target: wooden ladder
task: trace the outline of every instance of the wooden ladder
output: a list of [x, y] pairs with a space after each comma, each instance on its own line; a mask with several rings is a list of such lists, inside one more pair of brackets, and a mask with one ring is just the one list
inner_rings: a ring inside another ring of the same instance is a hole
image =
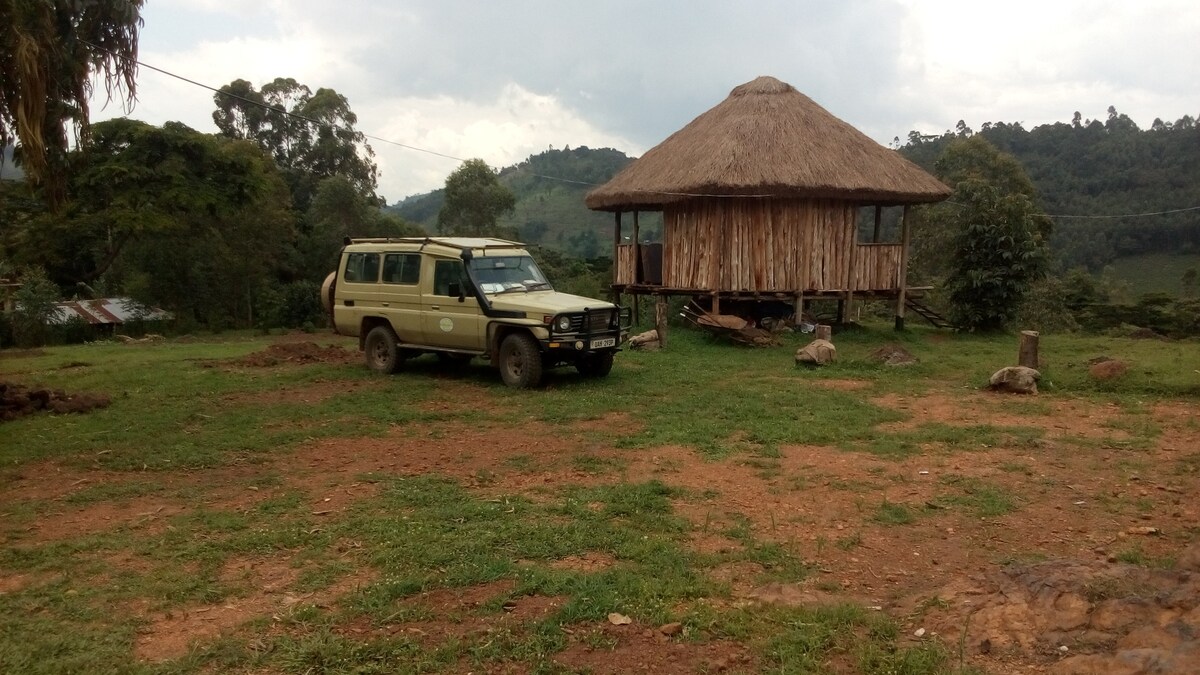
[[905, 297], [905, 305], [932, 325], [937, 328], [954, 328], [955, 326], [946, 318], [928, 306], [922, 303], [919, 298], [910, 297]]

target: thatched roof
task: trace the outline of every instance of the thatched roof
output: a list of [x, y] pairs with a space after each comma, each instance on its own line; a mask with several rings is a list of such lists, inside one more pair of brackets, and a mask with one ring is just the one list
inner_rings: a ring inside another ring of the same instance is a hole
[[665, 204], [698, 195], [749, 195], [785, 198], [837, 198], [875, 204], [899, 204], [933, 202], [950, 196], [949, 188], [897, 152], [884, 147], [822, 108], [790, 85], [771, 77], [761, 77], [733, 89], [729, 97], [660, 143], [585, 198], [588, 208], [600, 210], [658, 210]]

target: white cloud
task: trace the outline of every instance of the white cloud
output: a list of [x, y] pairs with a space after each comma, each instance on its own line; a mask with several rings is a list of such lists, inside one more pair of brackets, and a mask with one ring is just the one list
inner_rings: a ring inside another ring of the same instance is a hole
[[[142, 60], [216, 87], [240, 77], [258, 85], [282, 75], [316, 87], [332, 87], [349, 99], [362, 131], [455, 156], [478, 157], [500, 166], [555, 145], [612, 146], [633, 154], [655, 144], [727, 95], [731, 88], [762, 74], [778, 76], [883, 143], [915, 129], [937, 133], [962, 119], [976, 128], [984, 121], [1021, 121], [1027, 125], [1068, 120], [1074, 110], [1099, 118], [1111, 104], [1146, 127], [1154, 117], [1172, 118], [1200, 112], [1194, 76], [1200, 67], [1200, 5], [1184, 0], [1148, 0], [1144, 2], [1013, 0], [1000, 4], [963, 0], [865, 0], [842, 4], [809, 0], [697, 1], [675, 4], [622, 0], [583, 4], [541, 0], [478, 4], [455, 0], [407, 0], [401, 4], [358, 0], [266, 0], [252, 4], [213, 0], [148, 2], [142, 38]], [[157, 123], [173, 118], [211, 132], [212, 93], [143, 69], [139, 82], [140, 104], [133, 116]], [[394, 199], [439, 185], [455, 163], [374, 142], [383, 174], [381, 192]]]
[[[369, 119], [379, 125], [371, 132], [386, 139], [464, 159], [480, 157], [496, 168], [516, 163], [553, 145], [559, 148], [565, 146], [614, 147], [629, 153], [639, 153], [641, 149], [628, 139], [600, 130], [552, 96], [531, 92], [514, 83], [507, 83], [494, 100], [482, 102], [460, 100], [447, 96], [429, 98], [397, 97], [374, 103], [360, 111], [360, 120]], [[381, 169], [380, 192], [394, 200], [412, 193], [441, 187], [447, 175], [457, 167], [457, 161], [372, 140]]]

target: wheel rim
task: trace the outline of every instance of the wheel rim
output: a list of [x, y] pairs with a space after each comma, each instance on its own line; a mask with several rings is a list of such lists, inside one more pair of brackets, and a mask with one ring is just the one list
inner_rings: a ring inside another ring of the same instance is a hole
[[382, 366], [387, 361], [387, 346], [382, 341], [378, 341], [373, 345], [372, 355], [374, 362], [378, 365]]
[[507, 360], [509, 374], [515, 379], [520, 379], [522, 376], [524, 368], [523, 360], [519, 351], [514, 349], [509, 355], [508, 362]]

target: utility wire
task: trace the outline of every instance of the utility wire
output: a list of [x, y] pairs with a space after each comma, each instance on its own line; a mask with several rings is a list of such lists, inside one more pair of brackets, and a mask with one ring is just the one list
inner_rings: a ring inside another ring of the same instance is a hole
[[[309, 118], [302, 115], [228, 92], [106, 49], [85, 40], [79, 40], [84, 44], [117, 58], [132, 62], [137, 65], [227, 97], [292, 117], [313, 125], [327, 127], [331, 129], [359, 133], [365, 138], [387, 144], [464, 163], [466, 159], [342, 127], [338, 125]], [[1113, 219], [1155, 216], [1200, 210], [1200, 206], [1154, 212], [1116, 215], [1085, 215], [1033, 214], [1041, 217], [1072, 219]], [[667, 196], [712, 198], [771, 198], [778, 195], [766, 194], [714, 194], [645, 190], [632, 190], [634, 192]], [[529, 172], [531, 176], [565, 183], [597, 187], [601, 184]], [[965, 206], [958, 202], [947, 201], [946, 203], [961, 206]]]

